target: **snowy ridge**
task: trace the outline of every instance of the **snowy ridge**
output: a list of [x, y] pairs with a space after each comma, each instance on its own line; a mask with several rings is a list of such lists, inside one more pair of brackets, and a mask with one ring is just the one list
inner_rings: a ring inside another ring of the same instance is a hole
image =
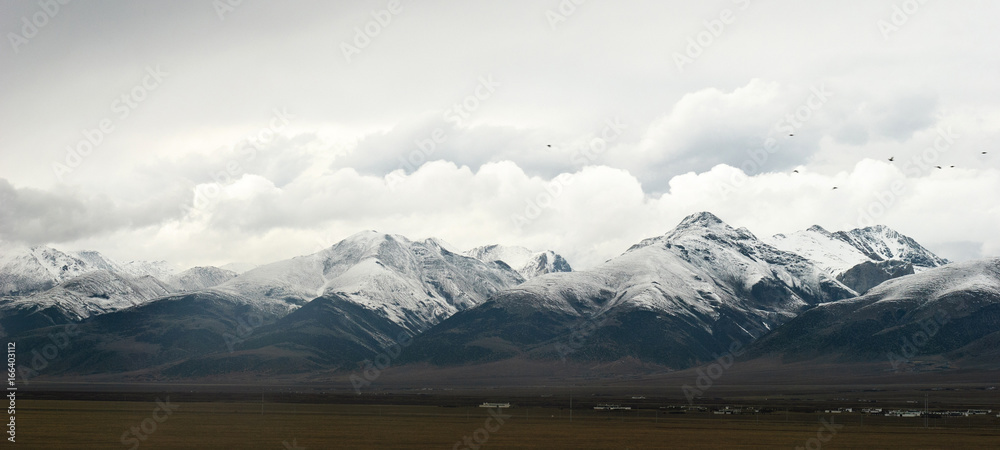
[[132, 277], [105, 270], [97, 270], [71, 279], [49, 290], [23, 297], [8, 297], [3, 305], [2, 310], [35, 310], [55, 308], [73, 320], [81, 320], [97, 314], [103, 314], [142, 304], [170, 293], [170, 288], [160, 281], [150, 276]]
[[167, 278], [166, 283], [174, 290], [180, 292], [192, 291], [205, 289], [219, 285], [236, 277], [237, 273], [232, 271], [210, 266], [206, 267], [195, 267]]
[[768, 243], [778, 248], [805, 257], [835, 276], [839, 276], [857, 265], [867, 262], [877, 262], [895, 260], [912, 264], [915, 270], [919, 271], [947, 264], [947, 260], [938, 257], [910, 238], [882, 225], [832, 233], [817, 225], [805, 230], [788, 235], [780, 234], [769, 239]]
[[458, 311], [480, 304], [497, 291], [522, 282], [523, 278], [507, 267], [487, 263], [453, 252], [446, 243], [436, 239], [413, 242], [402, 236], [366, 231], [354, 235], [318, 253], [269, 264], [247, 272], [215, 288], [257, 301], [302, 304], [324, 294], [334, 293], [374, 311], [413, 332], [420, 332]]
[[624, 254], [588, 271], [548, 275], [530, 280], [503, 293], [495, 299], [509, 308], [541, 308], [581, 317], [591, 317], [619, 309], [639, 309], [683, 317], [709, 331], [723, 313], [744, 317], [746, 337], [754, 338], [794, 316], [807, 305], [850, 297], [855, 293], [800, 256], [779, 250], [759, 241], [746, 229], [735, 230], [708, 212], [689, 216], [670, 232], [662, 236], [646, 239], [627, 250]]
[[41, 246], [30, 246], [5, 242], [0, 244], [0, 295], [25, 295], [51, 288], [57, 284], [73, 277], [104, 268], [111, 269], [103, 266], [106, 259], [88, 254], [84, 259], [49, 247]]
[[527, 280], [543, 274], [558, 272], [572, 272], [571, 268], [567, 261], [560, 255], [548, 250], [539, 252], [535, 252], [526, 248], [518, 246], [489, 245], [467, 250], [464, 254], [488, 263], [495, 261], [501, 261], [519, 273]]
[[29, 246], [22, 244], [7, 242], [0, 242], [0, 296], [5, 295], [23, 296], [53, 288], [58, 284], [78, 276], [100, 270], [110, 271], [135, 277], [152, 276], [164, 282], [177, 271], [175, 267], [164, 261], [153, 262], [133, 261], [124, 264], [116, 262], [100, 253], [95, 251], [65, 252], [46, 246]]
[[131, 261], [121, 264], [120, 272], [137, 277], [146, 276], [151, 276], [160, 280], [166, 280], [179, 272], [178, 268], [172, 264], [165, 261]]
[[904, 299], [915, 299], [920, 298], [932, 302], [957, 292], [977, 292], [990, 293], [996, 296], [1000, 296], [1000, 257], [989, 260], [983, 260], [949, 264], [941, 267], [925, 270], [917, 276], [903, 277], [888, 281], [871, 290], [865, 297], [880, 297], [880, 301], [892, 301]]
[[852, 245], [871, 259], [877, 261], [895, 259], [909, 262], [919, 271], [924, 269], [942, 266], [948, 263], [948, 261], [935, 255], [919, 244], [911, 238], [901, 234], [883, 225], [878, 225], [873, 227], [869, 227], [842, 232], [834, 233], [835, 237]]
[[819, 226], [814, 226], [806, 230], [793, 233], [788, 235], [778, 234], [767, 240], [768, 243], [777, 248], [800, 255], [826, 270], [832, 275], [838, 275], [863, 262], [871, 260], [866, 255], [848, 242], [835, 238], [831, 233]]

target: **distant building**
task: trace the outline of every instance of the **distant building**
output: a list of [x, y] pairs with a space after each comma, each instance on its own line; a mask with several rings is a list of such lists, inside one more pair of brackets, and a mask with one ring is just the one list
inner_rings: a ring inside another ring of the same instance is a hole
[[755, 414], [759, 412], [759, 410], [755, 408], [748, 407], [744, 408], [737, 408], [729, 406], [725, 406], [724, 408], [718, 410], [714, 410], [712, 414], [725, 415]]
[[631, 406], [622, 406], [618, 404], [599, 404], [593, 408], [596, 410], [631, 410]]
[[507, 403], [495, 403], [485, 402], [478, 406], [484, 408], [510, 408], [511, 406], [509, 402]]

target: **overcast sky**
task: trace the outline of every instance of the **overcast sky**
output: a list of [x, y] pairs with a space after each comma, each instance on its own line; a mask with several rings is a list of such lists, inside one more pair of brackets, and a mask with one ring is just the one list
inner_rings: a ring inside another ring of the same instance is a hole
[[439, 237], [461, 248], [497, 243], [556, 250], [581, 269], [616, 256], [642, 238], [664, 234], [690, 213], [707, 210], [762, 237], [819, 225], [834, 231], [880, 222], [912, 237], [943, 257], [958, 260], [1000, 255], [1000, 57], [997, 1], [859, 1], [723, 0], [706, 2], [577, 0], [491, 1], [239, 1], [73, 2], [0, 1], [0, 222], [0, 239], [50, 245], [63, 250], [95, 249], [121, 260], [167, 260], [183, 267], [241, 262], [264, 263], [313, 252], [367, 228], [417, 239]]

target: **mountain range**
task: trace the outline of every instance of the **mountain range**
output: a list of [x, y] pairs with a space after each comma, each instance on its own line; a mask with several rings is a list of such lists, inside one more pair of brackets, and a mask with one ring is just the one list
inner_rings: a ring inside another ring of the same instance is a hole
[[[63, 357], [47, 365], [45, 376], [174, 379], [276, 375], [321, 377], [352, 372], [404, 339], [408, 345], [393, 361], [395, 365], [432, 368], [473, 367], [505, 361], [528, 361], [584, 365], [634, 362], [666, 371], [696, 367], [740, 347], [756, 357], [795, 362], [829, 357], [846, 363], [884, 359], [902, 339], [929, 325], [939, 311], [950, 311], [935, 329], [935, 340], [894, 360], [904, 371], [922, 367], [913, 357], [957, 364], [976, 360], [979, 367], [996, 367], [997, 311], [1000, 294], [996, 259], [952, 264], [884, 225], [832, 233], [817, 226], [799, 232], [760, 239], [745, 228], [732, 228], [710, 212], [691, 215], [667, 233], [640, 241], [614, 259], [583, 271], [572, 271], [568, 262], [555, 252], [493, 245], [462, 251], [436, 238], [418, 240], [370, 231], [361, 232], [319, 252], [240, 271], [202, 266], [175, 274], [157, 270], [158, 264], [117, 264], [95, 252], [63, 253], [42, 246], [0, 255], [0, 279], [8, 294], [0, 303], [0, 325], [27, 348], [44, 345], [53, 327], [74, 322], [82, 332]], [[955, 309], [960, 298], [967, 309]]]

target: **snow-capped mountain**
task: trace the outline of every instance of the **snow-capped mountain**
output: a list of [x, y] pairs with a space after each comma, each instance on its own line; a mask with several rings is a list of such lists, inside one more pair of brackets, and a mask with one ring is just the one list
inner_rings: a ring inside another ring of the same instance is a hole
[[99, 270], [103, 270], [134, 277], [152, 276], [164, 282], [176, 272], [176, 268], [167, 262], [132, 261], [127, 263], [119, 263], [95, 251], [65, 252], [46, 246], [32, 246], [9, 242], [0, 242], [0, 296], [9, 295], [22, 296], [52, 288], [60, 283], [81, 275]]
[[198, 266], [168, 277], [166, 282], [174, 291], [181, 292], [195, 291], [210, 288], [226, 282], [236, 277], [237, 273], [232, 271], [210, 266], [204, 267]]
[[487, 245], [468, 250], [463, 254], [486, 262], [501, 261], [516, 271], [526, 280], [544, 274], [556, 272], [571, 272], [572, 269], [567, 261], [562, 256], [550, 251], [535, 252], [526, 248], [517, 246]]
[[948, 261], [935, 255], [911, 238], [901, 234], [883, 225], [878, 225], [873, 227], [869, 227], [842, 232], [834, 233], [835, 237], [852, 245], [874, 261], [895, 260], [901, 260], [912, 264], [917, 272], [927, 269], [946, 265]]
[[[262, 266], [212, 288], [162, 297], [137, 307], [102, 315], [80, 325], [85, 337], [72, 350], [77, 359], [60, 361], [52, 369], [53, 373], [85, 373], [139, 369], [159, 365], [165, 377], [212, 376], [229, 371], [261, 370], [272, 371], [305, 370], [353, 363], [358, 358], [372, 357], [401, 336], [417, 335], [457, 311], [473, 307], [503, 289], [523, 282], [523, 278], [503, 263], [490, 264], [453, 252], [440, 240], [411, 241], [404, 237], [368, 231], [356, 234], [320, 252]], [[137, 352], [117, 345], [120, 340], [139, 340], [150, 345]], [[26, 340], [41, 339], [45, 336], [29, 335]]]
[[950, 264], [923, 271], [914, 275], [886, 281], [863, 296], [838, 302], [820, 305], [805, 312], [754, 345], [751, 356], [781, 355], [786, 362], [819, 359], [825, 362], [885, 361], [885, 371], [912, 370], [932, 370], [945, 368], [1000, 367], [1000, 354], [997, 350], [1000, 316], [1000, 258]]
[[40, 326], [80, 321], [94, 315], [103, 314], [146, 303], [153, 299], [166, 295], [170, 292], [170, 288], [159, 280], [150, 276], [134, 277], [106, 270], [96, 270], [70, 279], [49, 290], [20, 297], [7, 297], [0, 301], [0, 322], [5, 332], [11, 333]]
[[882, 225], [832, 233], [817, 225], [805, 230], [787, 235], [779, 234], [769, 239], [768, 243], [780, 249], [798, 254], [829, 270], [833, 275], [838, 275], [863, 262], [897, 260], [912, 264], [917, 271], [944, 265], [948, 261], [938, 257], [912, 239]]
[[[567, 358], [585, 364], [630, 361], [675, 369], [691, 367], [785, 329], [788, 322], [803, 330], [827, 316], [804, 322], [794, 319], [805, 311], [837, 311], [837, 305], [853, 303], [859, 288], [913, 272], [914, 265], [944, 263], [908, 238], [881, 227], [844, 232], [841, 238], [818, 227], [764, 242], [744, 228], [734, 229], [709, 213], [692, 214], [666, 234], [641, 241], [616, 258], [585, 272], [563, 272], [558, 254], [492, 245], [462, 253], [438, 238], [419, 241], [372, 231], [361, 232], [317, 253], [257, 267], [241, 274], [214, 267], [199, 267], [169, 276], [166, 284], [148, 276], [137, 279], [96, 252], [68, 255], [81, 267], [112, 267], [89, 272], [46, 292], [0, 300], [0, 326], [19, 335], [21, 342], [44, 344], [48, 326], [91, 317], [80, 324], [82, 334], [48, 370], [54, 375], [130, 372], [171, 378], [224, 377], [234, 374], [284, 374], [349, 370], [406, 337], [417, 336], [393, 364], [467, 365], [518, 358], [539, 362]], [[935, 288], [937, 297], [953, 295], [973, 299], [986, 294], [969, 286], [993, 286], [987, 269], [945, 266], [883, 283], [861, 298], [876, 296], [903, 306], [875, 319], [885, 324], [923, 308], [919, 298]], [[967, 323], [982, 328], [995, 319], [989, 305], [977, 311], [986, 322]]]
[[81, 258], [75, 255], [62, 252], [46, 246], [29, 246], [17, 243], [3, 242], [0, 246], [0, 295], [26, 295], [51, 288], [63, 281], [104, 267], [99, 264], [94, 264], [97, 260], [104, 261], [104, 258]]
[[323, 295], [336, 294], [379, 314], [411, 332], [418, 333], [460, 310], [467, 309], [481, 303], [499, 290], [521, 283], [523, 278], [505, 265], [485, 262], [447, 250], [450, 246], [435, 238], [414, 242], [402, 236], [366, 231], [352, 236], [320, 252], [270, 264], [251, 270], [214, 289], [261, 301], [274, 301], [300, 305]]
[[828, 271], [831, 275], [836, 276], [865, 261], [871, 261], [871, 259], [850, 243], [838, 238], [828, 231], [816, 225], [806, 230], [788, 234], [779, 234], [765, 240], [771, 245], [782, 250], [795, 253], [811, 261], [818, 266]]
[[117, 262], [110, 259], [97, 251], [81, 251], [70, 253], [74, 256], [85, 262], [90, 268], [98, 270], [105, 270], [115, 272], [124, 273], [122, 265]]
[[574, 328], [582, 323], [595, 328], [573, 355], [589, 360], [614, 360], [629, 356], [649, 359], [673, 367], [686, 367], [724, 351], [734, 342], [747, 343], [788, 320], [810, 305], [852, 297], [855, 293], [801, 256], [769, 246], [744, 229], [733, 229], [708, 212], [687, 217], [674, 230], [662, 236], [644, 240], [616, 258], [588, 271], [548, 274], [502, 292], [487, 303], [454, 316], [416, 339], [407, 357], [442, 363], [502, 358], [526, 353], [545, 358], [554, 356], [553, 344], [570, 340]]
[[778, 234], [769, 239], [768, 243], [780, 249], [805, 257], [856, 291], [860, 294], [887, 280], [947, 264], [946, 260], [938, 257], [912, 239], [884, 226], [869, 227], [832, 233], [817, 225], [805, 230], [786, 235]]

